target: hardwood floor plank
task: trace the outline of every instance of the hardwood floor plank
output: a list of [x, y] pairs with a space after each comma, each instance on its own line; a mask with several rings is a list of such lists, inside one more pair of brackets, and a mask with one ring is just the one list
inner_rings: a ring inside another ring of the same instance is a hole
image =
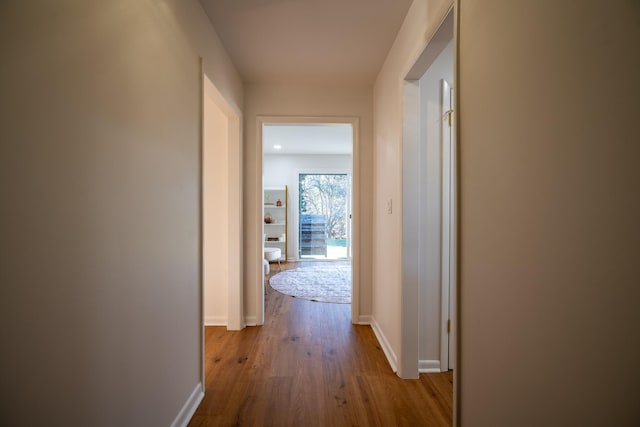
[[[439, 374], [421, 374], [419, 380], [402, 380], [393, 373], [371, 327], [350, 324], [350, 305], [313, 302], [285, 296], [268, 287], [265, 297], [265, 324], [260, 327], [250, 327], [240, 331], [228, 331], [223, 327], [207, 327], [205, 331], [205, 396], [190, 422], [189, 427], [220, 426], [433, 426], [450, 426], [452, 422], [453, 377], [451, 372]], [[282, 269], [294, 268], [297, 263], [286, 263]]]

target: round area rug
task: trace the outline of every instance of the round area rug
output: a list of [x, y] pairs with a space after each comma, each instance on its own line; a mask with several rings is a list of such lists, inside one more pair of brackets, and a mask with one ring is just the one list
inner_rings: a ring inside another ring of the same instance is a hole
[[298, 298], [321, 302], [351, 304], [351, 265], [348, 263], [314, 263], [310, 266], [300, 267], [278, 273], [270, 278], [269, 282], [272, 288], [281, 293]]

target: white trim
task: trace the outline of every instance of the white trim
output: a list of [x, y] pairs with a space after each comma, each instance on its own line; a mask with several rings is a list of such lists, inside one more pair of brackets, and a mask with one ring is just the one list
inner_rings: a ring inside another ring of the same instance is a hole
[[257, 318], [256, 316], [247, 316], [244, 318], [245, 326], [256, 326], [258, 325]]
[[420, 373], [440, 373], [441, 371], [441, 364], [439, 360], [419, 360], [418, 365], [419, 374]]
[[358, 321], [357, 324], [360, 325], [371, 325], [372, 323], [372, 316], [370, 315], [361, 315], [358, 317]]
[[[440, 203], [440, 209], [442, 214], [442, 194], [437, 202], [429, 197], [428, 200], [421, 195], [420, 178], [425, 167], [420, 158], [422, 146], [422, 127], [424, 119], [421, 113], [421, 104], [420, 81], [446, 46], [453, 40], [453, 10], [450, 5], [442, 16], [440, 23], [428, 37], [426, 42], [404, 75], [402, 90], [403, 96], [403, 122], [401, 146], [402, 164], [402, 190], [401, 195], [402, 217], [402, 230], [401, 323], [401, 331], [399, 374], [400, 378], [417, 378], [419, 372], [420, 352], [419, 343], [421, 338], [418, 320], [422, 309], [420, 294], [428, 280], [420, 267], [425, 251], [421, 237], [422, 219], [426, 213], [422, 211], [424, 203]], [[442, 369], [448, 369], [448, 334], [444, 335], [448, 323], [441, 319], [440, 341]], [[447, 304], [447, 310], [442, 312], [442, 316], [449, 314], [448, 287], [446, 296], [443, 292], [441, 305]], [[438, 286], [442, 289], [442, 277]], [[440, 240], [440, 249], [442, 252], [442, 241]], [[442, 182], [439, 189], [442, 193]], [[439, 275], [443, 274], [440, 267]], [[447, 357], [443, 354], [446, 349]]]
[[397, 368], [397, 358], [384, 334], [375, 319], [371, 319], [371, 326], [378, 341], [388, 361], [393, 372], [396, 373], [398, 369]]
[[249, 256], [256, 260], [255, 269], [253, 273], [256, 279], [255, 284], [254, 295], [249, 294], [247, 295], [254, 299], [256, 305], [254, 315], [245, 317], [245, 324], [249, 326], [261, 325], [264, 323], [265, 283], [265, 279], [263, 263], [264, 255], [263, 217], [264, 213], [264, 190], [262, 177], [263, 173], [263, 151], [262, 136], [264, 119], [256, 115], [256, 142], [255, 146], [256, 154], [256, 190], [255, 211], [248, 214], [249, 218], [253, 217], [252, 222], [255, 224], [260, 224], [256, 229], [255, 242], [255, 246], [249, 249]]
[[186, 427], [190, 421], [197, 408], [204, 397], [204, 389], [202, 383], [198, 383], [193, 391], [190, 395], [178, 414], [174, 420], [171, 424], [171, 427]]
[[244, 213], [243, 198], [243, 155], [242, 151], [243, 143], [243, 119], [241, 114], [228, 115], [229, 132], [228, 139], [228, 177], [229, 181], [228, 202], [228, 218], [238, 218], [237, 222], [229, 220], [228, 238], [229, 252], [229, 262], [228, 313], [227, 326], [229, 330], [240, 330], [246, 326], [242, 323], [244, 302], [243, 271], [244, 267], [243, 230]]
[[228, 322], [228, 321], [227, 317], [215, 316], [205, 316], [204, 321], [204, 325], [207, 326], [227, 326]]
[[407, 63], [410, 64], [401, 75], [405, 76], [404, 80], [411, 81], [420, 79], [432, 64], [438, 55], [438, 52], [442, 50], [454, 37], [454, 7], [451, 3], [443, 8], [441, 14], [436, 11], [435, 15], [441, 15], [441, 20], [434, 28], [432, 33], [428, 35], [425, 42], [420, 49], [414, 52], [414, 60]]
[[351, 175], [352, 179], [351, 186], [351, 214], [352, 214], [350, 239], [352, 270], [352, 293], [351, 314], [352, 322], [356, 320], [360, 314], [360, 271], [361, 261], [360, 238], [360, 226], [361, 222], [360, 217], [360, 206], [361, 208], [360, 191], [360, 122], [358, 117], [348, 119], [352, 125], [352, 136], [353, 140], [352, 149], [352, 166]]
[[[243, 311], [243, 224], [242, 177], [242, 116], [238, 109], [223, 96], [207, 75], [203, 71], [201, 140], [200, 154], [201, 205], [201, 233], [203, 233], [208, 224], [204, 215], [204, 202], [209, 192], [214, 191], [204, 186], [204, 143], [204, 128], [205, 98], [209, 99], [222, 113], [227, 120], [228, 132], [226, 144], [228, 149], [227, 158], [228, 169], [227, 178], [228, 183], [226, 204], [228, 210], [227, 214], [229, 219], [227, 226], [229, 268], [227, 278], [227, 310], [228, 314], [226, 324], [229, 330], [239, 330], [245, 327], [242, 323]], [[207, 273], [203, 263], [202, 270], [204, 288]], [[201, 242], [201, 252], [205, 251], [206, 241]]]

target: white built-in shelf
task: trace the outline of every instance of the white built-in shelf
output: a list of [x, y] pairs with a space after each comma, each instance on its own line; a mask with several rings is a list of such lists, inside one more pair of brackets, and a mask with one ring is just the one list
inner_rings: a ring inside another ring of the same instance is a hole
[[[286, 186], [278, 188], [265, 188], [263, 195], [263, 233], [265, 237], [263, 244], [265, 248], [270, 247], [276, 247], [282, 250], [282, 256], [280, 260], [287, 261], [287, 234], [288, 210], [287, 206], [288, 198], [288, 188]], [[264, 218], [268, 215], [272, 217], [275, 222], [268, 223], [264, 222]], [[279, 238], [279, 240], [267, 240], [268, 237], [275, 238]], [[278, 200], [282, 206], [277, 206]]]

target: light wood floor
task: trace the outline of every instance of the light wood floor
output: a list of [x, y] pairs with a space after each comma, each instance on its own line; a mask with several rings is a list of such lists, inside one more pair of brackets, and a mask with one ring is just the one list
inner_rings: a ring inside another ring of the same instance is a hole
[[[402, 380], [392, 372], [371, 327], [350, 324], [350, 305], [312, 302], [285, 296], [267, 286], [265, 306], [265, 324], [260, 327], [248, 327], [241, 331], [228, 331], [223, 327], [207, 327], [205, 332], [206, 384], [205, 397], [190, 422], [189, 427], [208, 426], [450, 426], [452, 422], [452, 372], [437, 374], [421, 374], [419, 380]], [[286, 263], [282, 269], [295, 267], [295, 263]], [[279, 272], [277, 265], [272, 265], [272, 274]]]

